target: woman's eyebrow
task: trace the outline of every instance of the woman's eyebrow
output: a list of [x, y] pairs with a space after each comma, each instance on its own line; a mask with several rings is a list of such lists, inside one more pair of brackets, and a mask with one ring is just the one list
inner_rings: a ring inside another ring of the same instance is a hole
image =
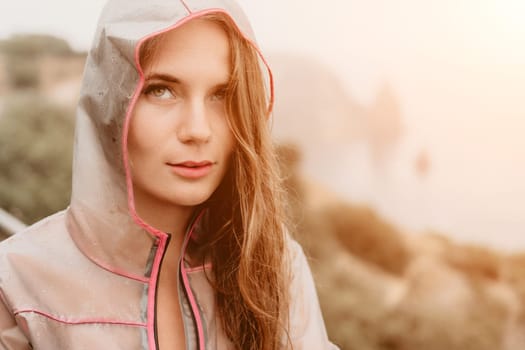
[[169, 74], [161, 73], [153, 73], [145, 77], [145, 79], [146, 81], [151, 80], [159, 80], [171, 83], [180, 84], [181, 82], [178, 78]]

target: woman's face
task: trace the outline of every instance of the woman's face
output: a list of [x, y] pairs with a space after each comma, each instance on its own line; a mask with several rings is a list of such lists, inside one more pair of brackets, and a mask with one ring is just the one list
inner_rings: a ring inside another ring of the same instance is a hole
[[142, 211], [179, 207], [191, 207], [206, 201], [216, 189], [225, 175], [235, 143], [225, 110], [225, 92], [231, 73], [229, 42], [225, 32], [217, 23], [197, 18], [164, 35], [158, 51], [143, 69], [145, 77], [144, 88], [131, 117], [128, 138], [128, 150], [137, 210], [142, 216]]

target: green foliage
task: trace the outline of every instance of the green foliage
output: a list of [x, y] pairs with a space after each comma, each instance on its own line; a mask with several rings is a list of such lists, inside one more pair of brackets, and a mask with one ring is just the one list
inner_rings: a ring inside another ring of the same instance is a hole
[[41, 218], [65, 207], [70, 197], [72, 146], [74, 124], [72, 112], [55, 106], [33, 94], [19, 94], [14, 96], [7, 101], [0, 119], [0, 184], [0, 206], [14, 214], [27, 224], [34, 222]]
[[32, 56], [34, 57], [42, 54], [63, 55], [72, 54], [73, 52], [69, 44], [65, 40], [50, 35], [32, 34], [17, 34], [5, 40], [0, 41], [0, 52], [12, 56], [26, 56], [24, 57]]

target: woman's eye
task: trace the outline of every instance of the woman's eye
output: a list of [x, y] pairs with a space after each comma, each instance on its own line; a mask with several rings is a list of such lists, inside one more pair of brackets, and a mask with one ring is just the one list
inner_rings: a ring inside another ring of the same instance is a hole
[[154, 85], [147, 87], [144, 91], [145, 95], [153, 97], [157, 99], [167, 100], [168, 99], [173, 99], [174, 97], [173, 93], [171, 91], [168, 87], [159, 85]]
[[217, 101], [223, 101], [226, 96], [226, 89], [220, 89], [213, 93], [212, 97], [212, 100]]

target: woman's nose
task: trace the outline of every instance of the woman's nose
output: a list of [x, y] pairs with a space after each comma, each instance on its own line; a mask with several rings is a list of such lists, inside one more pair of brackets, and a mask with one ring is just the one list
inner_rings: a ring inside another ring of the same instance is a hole
[[211, 127], [208, 112], [204, 101], [188, 101], [188, 102], [182, 112], [181, 121], [178, 130], [178, 136], [180, 141], [184, 143], [204, 143], [208, 142], [211, 136]]

